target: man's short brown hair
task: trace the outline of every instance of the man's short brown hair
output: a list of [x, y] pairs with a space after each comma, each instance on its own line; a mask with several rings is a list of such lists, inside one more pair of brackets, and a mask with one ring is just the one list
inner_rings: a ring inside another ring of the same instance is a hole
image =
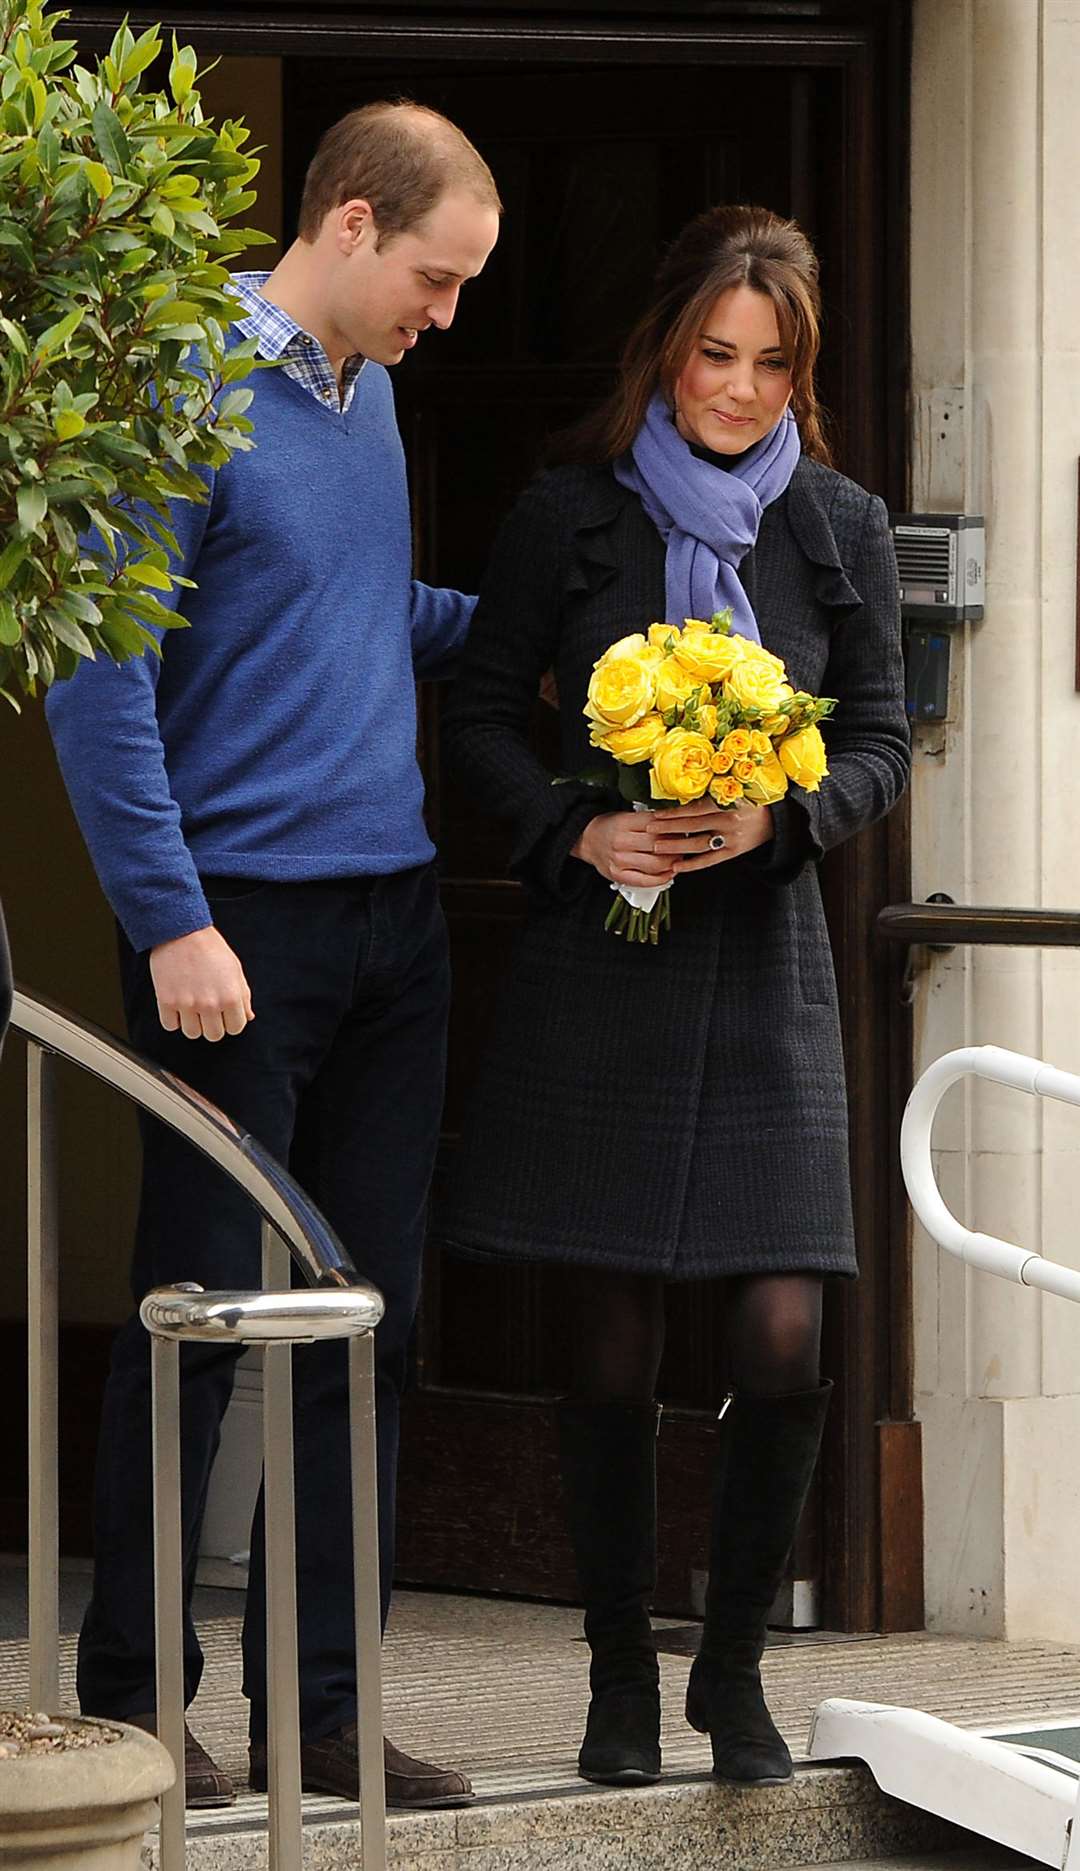
[[422, 220], [449, 189], [463, 189], [501, 213], [502, 206], [490, 168], [461, 130], [438, 112], [407, 100], [375, 102], [351, 112], [330, 127], [322, 138], [306, 175], [299, 216], [298, 235], [309, 243], [314, 240], [327, 214], [351, 199], [364, 199], [371, 205], [379, 240], [403, 233]]

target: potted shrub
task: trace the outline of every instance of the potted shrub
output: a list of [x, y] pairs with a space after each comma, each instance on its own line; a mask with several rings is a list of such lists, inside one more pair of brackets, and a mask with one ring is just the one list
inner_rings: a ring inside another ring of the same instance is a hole
[[[257, 160], [243, 149], [249, 133], [238, 120], [212, 124], [201, 115], [195, 51], [173, 43], [169, 58], [156, 25], [136, 35], [125, 25], [94, 67], [77, 62], [75, 43], [56, 34], [66, 14], [46, 11], [43, 0], [0, 0], [0, 698], [14, 707], [74, 672], [81, 657], [158, 654], [158, 632], [183, 620], [160, 600], [176, 583], [169, 569], [169, 500], [206, 496], [200, 466], [219, 466], [236, 449], [250, 446], [249, 389], [228, 387], [250, 371], [254, 344], [228, 345], [228, 328], [241, 311], [227, 290], [229, 257], [269, 237], [226, 225], [252, 204]], [[0, 915], [0, 1042], [10, 1006], [10, 968]], [[150, 69], [168, 59], [166, 90], [142, 88]]]
[[[229, 386], [251, 370], [253, 343], [229, 345], [228, 329], [241, 310], [229, 294], [226, 264], [232, 255], [269, 237], [227, 225], [256, 199], [248, 186], [259, 168], [238, 121], [207, 122], [200, 111], [195, 52], [174, 42], [165, 55], [157, 26], [136, 35], [125, 25], [95, 67], [77, 62], [75, 44], [56, 35], [64, 13], [47, 13], [41, 0], [0, 0], [0, 697], [14, 708], [75, 671], [82, 657], [157, 654], [159, 632], [183, 622], [161, 599], [171, 592], [169, 501], [206, 497], [200, 467], [217, 466], [250, 443], [249, 390]], [[0, 1861], [11, 1868], [43, 1862], [118, 1871], [138, 1863], [141, 1839], [174, 1768], [158, 1741], [136, 1729], [86, 1719], [0, 1713]], [[10, 966], [0, 912], [0, 1042], [10, 1009]], [[142, 88], [160, 58], [166, 90]]]

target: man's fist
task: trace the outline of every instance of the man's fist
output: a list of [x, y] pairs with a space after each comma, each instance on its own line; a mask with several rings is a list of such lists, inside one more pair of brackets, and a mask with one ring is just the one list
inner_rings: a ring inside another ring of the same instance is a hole
[[186, 1038], [219, 1041], [227, 1034], [238, 1035], [254, 1017], [250, 991], [239, 959], [215, 928], [210, 926], [153, 947], [150, 956], [150, 968], [162, 1027], [168, 1031], [182, 1030]]

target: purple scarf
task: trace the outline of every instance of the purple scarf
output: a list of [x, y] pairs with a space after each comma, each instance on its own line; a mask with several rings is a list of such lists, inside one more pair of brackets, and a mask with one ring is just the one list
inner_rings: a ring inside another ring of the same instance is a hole
[[719, 469], [696, 455], [679, 434], [665, 396], [656, 391], [630, 451], [614, 464], [615, 478], [638, 496], [666, 544], [666, 622], [679, 626], [687, 616], [708, 621], [715, 612], [731, 607], [734, 630], [757, 642], [760, 635], [750, 602], [737, 576], [737, 567], [755, 543], [763, 510], [786, 490], [802, 450], [797, 427], [790, 408], [775, 426], [737, 460], [730, 470]]

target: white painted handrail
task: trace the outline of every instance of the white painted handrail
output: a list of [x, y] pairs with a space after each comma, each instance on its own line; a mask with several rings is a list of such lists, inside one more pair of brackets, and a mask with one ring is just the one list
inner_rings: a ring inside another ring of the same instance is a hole
[[1023, 1092], [1080, 1106], [1080, 1077], [1033, 1058], [994, 1046], [959, 1048], [940, 1057], [921, 1075], [909, 1097], [901, 1129], [901, 1164], [909, 1198], [920, 1223], [944, 1250], [979, 1270], [1080, 1302], [1080, 1272], [1063, 1267], [1040, 1254], [966, 1227], [948, 1209], [938, 1187], [932, 1163], [931, 1142], [934, 1116], [945, 1091], [964, 1077], [976, 1076]]

